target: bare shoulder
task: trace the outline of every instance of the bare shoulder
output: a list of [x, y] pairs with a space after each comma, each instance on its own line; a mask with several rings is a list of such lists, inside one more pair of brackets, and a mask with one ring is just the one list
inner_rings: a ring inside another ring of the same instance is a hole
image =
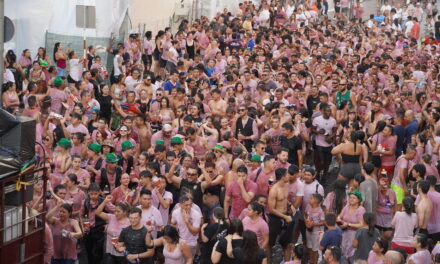
[[278, 194], [278, 187], [279, 186], [276, 185], [272, 186], [272, 188], [270, 188], [269, 192], [269, 196], [273, 196]]
[[74, 225], [78, 224], [78, 220], [74, 219], [70, 218], [72, 219], [69, 219], [69, 223], [72, 225]]

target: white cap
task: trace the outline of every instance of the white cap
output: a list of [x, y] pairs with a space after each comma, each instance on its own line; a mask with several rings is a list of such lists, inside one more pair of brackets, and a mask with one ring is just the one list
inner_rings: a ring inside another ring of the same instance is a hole
[[172, 129], [171, 125], [167, 124], [166, 123], [163, 127], [163, 131], [167, 132], [172, 131]]

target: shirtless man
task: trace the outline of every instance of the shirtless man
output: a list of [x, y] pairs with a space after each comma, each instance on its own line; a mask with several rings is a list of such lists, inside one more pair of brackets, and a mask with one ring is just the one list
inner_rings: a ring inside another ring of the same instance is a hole
[[157, 87], [153, 84], [152, 83], [152, 79], [150, 75], [146, 74], [144, 76], [143, 82], [135, 88], [135, 89], [137, 97], [138, 99], [140, 95], [140, 93], [143, 89], [147, 91], [149, 101], [153, 99], [153, 95], [156, 91]]
[[186, 141], [187, 145], [193, 148], [195, 157], [199, 158], [203, 156], [204, 156], [207, 151], [207, 146], [208, 143], [206, 139], [202, 137], [197, 135], [196, 131], [193, 127], [189, 127], [186, 131]]
[[[289, 177], [285, 168], [279, 168], [275, 170], [275, 177], [277, 182], [273, 185], [269, 192], [268, 202], [269, 216], [268, 214], [269, 222], [268, 220], [269, 230], [269, 249], [272, 249], [276, 241], [278, 234], [280, 234], [279, 241], [284, 250], [284, 255], [286, 262], [290, 256], [288, 246], [291, 241], [295, 224], [291, 215], [296, 214], [296, 209], [291, 205], [289, 209], [288, 201]], [[283, 221], [287, 222], [287, 227], [282, 234]]]
[[218, 89], [214, 89], [211, 93], [212, 99], [213, 100], [209, 101], [208, 105], [210, 108], [213, 116], [217, 116], [222, 117], [225, 115], [226, 111], [227, 103], [222, 99], [221, 98], [221, 91]]
[[174, 111], [178, 111], [176, 110], [181, 106], [186, 104], [185, 95], [185, 89], [183, 88], [176, 88], [176, 96], [173, 98], [171, 97], [170, 103]]
[[[373, 108], [366, 116], [364, 120], [365, 123], [369, 123], [368, 130], [368, 135], [373, 135], [375, 131], [377, 123], [378, 122], [382, 120], [383, 120], [384, 115], [382, 112], [382, 108], [383, 104], [381, 101], [377, 101], [373, 103]], [[372, 115], [374, 115], [373, 118], [373, 122], [372, 119]]]
[[134, 131], [138, 133], [139, 137], [139, 143], [140, 149], [139, 147], [139, 152], [146, 151], [150, 148], [151, 144], [151, 139], [152, 135], [151, 132], [151, 128], [149, 127], [149, 123], [146, 123], [146, 118], [144, 114], [140, 114], [138, 115], [137, 115], [134, 121], [133, 128]]
[[430, 183], [425, 180], [423, 180], [418, 183], [417, 190], [420, 197], [420, 201], [417, 206], [416, 209], [417, 216], [418, 220], [419, 232], [428, 235], [427, 226], [428, 226], [428, 222], [431, 216], [432, 208], [433, 207], [432, 202], [427, 195], [428, 192], [430, 187]]

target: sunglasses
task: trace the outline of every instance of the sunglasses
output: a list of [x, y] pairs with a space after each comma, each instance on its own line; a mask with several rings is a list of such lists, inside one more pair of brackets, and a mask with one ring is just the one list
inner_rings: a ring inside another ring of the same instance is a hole
[[197, 173], [187, 173], [187, 176], [197, 176]]
[[156, 94], [156, 96], [162, 96], [162, 94]]

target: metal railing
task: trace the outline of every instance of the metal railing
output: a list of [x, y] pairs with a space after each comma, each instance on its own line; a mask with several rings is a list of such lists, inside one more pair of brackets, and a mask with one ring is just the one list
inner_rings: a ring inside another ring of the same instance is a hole
[[[20, 220], [16, 221], [11, 225], [5, 227], [5, 221], [4, 214], [6, 206], [5, 204], [6, 188], [11, 193], [11, 187], [14, 188], [17, 180], [25, 179], [29, 179], [29, 176], [34, 175], [28, 182], [34, 183], [40, 179], [44, 179], [43, 190], [43, 194], [47, 191], [46, 185], [47, 177], [47, 168], [41, 167], [42, 168], [37, 168], [22, 174], [17, 174], [14, 176], [10, 176], [0, 180], [0, 189], [1, 193], [0, 198], [0, 213], [2, 214], [0, 217], [0, 247], [6, 244], [12, 243], [22, 239], [30, 234], [44, 229], [45, 223], [45, 215], [47, 210], [46, 205], [46, 197], [43, 195], [42, 203], [43, 203], [43, 210], [37, 214], [29, 216], [28, 212], [27, 203], [25, 197], [26, 193], [24, 189], [26, 187], [21, 187], [20, 191], [21, 201], [21, 205], [15, 207], [21, 208], [21, 216], [18, 216]], [[18, 236], [4, 242], [4, 234], [6, 229], [13, 228], [21, 225], [21, 231]], [[33, 221], [34, 220], [42, 224], [30, 229], [28, 225]]]

